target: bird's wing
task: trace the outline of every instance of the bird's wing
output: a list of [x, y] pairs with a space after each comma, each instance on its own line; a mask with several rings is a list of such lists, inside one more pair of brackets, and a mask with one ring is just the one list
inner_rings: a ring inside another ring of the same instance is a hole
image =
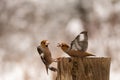
[[38, 45], [37, 50], [41, 58], [42, 62], [46, 65], [46, 60], [45, 62], [43, 51], [42, 52], [40, 45], [39, 47]]
[[45, 63], [47, 63], [43, 56], [41, 56], [41, 59], [44, 64], [45, 65], [47, 74], [48, 74], [48, 70], [49, 66]]
[[45, 64], [47, 63], [45, 59], [44, 58], [44, 54], [40, 46], [37, 47], [38, 54], [39, 52], [40, 57], [46, 68], [47, 73], [48, 75], [48, 66]]
[[80, 43], [80, 35], [81, 34], [77, 35], [73, 41], [71, 43], [70, 49], [81, 50], [82, 48], [79, 43]]
[[46, 65], [46, 61], [43, 56], [40, 56], [43, 63]]
[[85, 51], [84, 52], [87, 50], [88, 46], [88, 41], [83, 41], [79, 42], [79, 45], [81, 45], [81, 51]]
[[43, 50], [42, 52], [40, 45], [39, 47], [38, 45], [37, 50], [40, 56], [43, 52]]

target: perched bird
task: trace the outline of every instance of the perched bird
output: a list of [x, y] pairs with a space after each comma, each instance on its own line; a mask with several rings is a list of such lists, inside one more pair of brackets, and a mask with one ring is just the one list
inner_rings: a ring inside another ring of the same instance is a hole
[[[74, 48], [73, 47], [73, 46], [78, 50], [85, 52], [87, 50], [88, 46], [88, 38], [87, 31], [82, 31], [71, 43], [70, 49]], [[83, 38], [85, 39], [82, 40], [80, 39], [80, 35], [83, 34]]]
[[51, 53], [48, 46], [49, 44], [50, 43], [46, 40], [42, 40], [44, 41], [41, 41], [40, 45], [37, 47], [37, 50], [40, 56], [42, 61], [44, 64], [46, 68], [47, 73], [48, 75], [48, 69], [52, 70], [53, 71], [57, 71], [57, 69], [53, 67], [48, 66], [53, 62], [57, 62], [52, 58]]
[[85, 52], [78, 50], [72, 49], [68, 49], [70, 48], [69, 45], [68, 45], [65, 43], [58, 43], [58, 47], [61, 47], [62, 50], [70, 56], [73, 57], [78, 57], [82, 58], [88, 56], [96, 56], [87, 52]]

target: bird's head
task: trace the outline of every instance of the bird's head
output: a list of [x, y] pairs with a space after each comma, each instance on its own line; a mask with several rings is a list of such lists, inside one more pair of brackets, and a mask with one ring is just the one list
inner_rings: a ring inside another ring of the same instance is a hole
[[79, 34], [87, 34], [87, 31], [83, 31]]
[[42, 40], [40, 43], [40, 45], [44, 47], [48, 47], [49, 43], [48, 40]]
[[69, 48], [69, 46], [65, 43], [58, 43], [57, 47], [65, 47]]
[[65, 43], [58, 43], [57, 47], [62, 47], [60, 48], [64, 51], [67, 51], [69, 47], [70, 46]]

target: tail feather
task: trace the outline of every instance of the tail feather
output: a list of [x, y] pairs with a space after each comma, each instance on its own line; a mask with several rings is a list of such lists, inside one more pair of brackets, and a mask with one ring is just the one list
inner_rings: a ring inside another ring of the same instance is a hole
[[87, 56], [94, 56], [96, 55], [90, 54]]
[[50, 67], [46, 66], [45, 65], [46, 69], [47, 75], [48, 73], [48, 68]]
[[88, 53], [86, 51], [86, 56], [96, 56], [94, 54]]

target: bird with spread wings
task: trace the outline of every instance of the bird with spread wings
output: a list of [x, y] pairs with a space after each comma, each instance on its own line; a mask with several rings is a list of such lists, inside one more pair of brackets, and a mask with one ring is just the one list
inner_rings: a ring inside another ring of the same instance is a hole
[[[84, 31], [82, 32], [71, 42], [70, 47], [68, 44], [64, 43], [58, 43], [58, 47], [61, 47], [62, 50], [70, 56], [73, 57], [81, 57], [82, 58], [88, 56], [96, 56], [92, 54], [87, 52], [86, 51], [88, 47], [88, 38], [87, 31]], [[80, 39], [80, 35], [83, 34], [84, 39], [82, 40]]]
[[[88, 36], [87, 31], [83, 31], [78, 35], [76, 37], [71, 43], [70, 49], [74, 48], [81, 51], [85, 52], [87, 50], [88, 46]], [[83, 33], [83, 40], [81, 40], [81, 36], [79, 35], [82, 35]]]

